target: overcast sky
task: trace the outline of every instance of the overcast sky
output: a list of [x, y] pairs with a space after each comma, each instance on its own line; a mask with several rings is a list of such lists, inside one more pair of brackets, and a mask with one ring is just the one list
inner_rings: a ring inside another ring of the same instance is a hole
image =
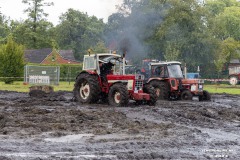
[[[116, 5], [120, 5], [122, 2], [122, 0], [46, 0], [43, 2], [54, 2], [54, 6], [46, 7], [44, 7], [44, 11], [49, 14], [48, 18], [47, 19], [55, 25], [58, 24], [59, 20], [59, 16], [63, 13], [64, 13], [70, 8], [74, 8], [72, 9], [78, 10], [85, 13], [85, 12], [90, 16], [94, 15], [99, 18], [102, 18], [106, 23], [107, 21], [107, 17], [113, 13], [116, 12]], [[14, 20], [19, 20], [28, 18], [26, 14], [23, 14], [23, 10], [27, 8], [28, 6], [27, 4], [23, 4], [21, 0], [0, 0], [0, 10], [2, 14]]]

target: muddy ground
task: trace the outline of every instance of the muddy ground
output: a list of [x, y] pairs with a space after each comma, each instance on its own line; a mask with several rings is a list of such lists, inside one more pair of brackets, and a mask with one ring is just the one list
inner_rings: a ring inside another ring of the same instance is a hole
[[240, 96], [226, 95], [212, 95], [212, 100], [208, 102], [200, 102], [196, 100], [190, 101], [158, 101], [156, 107], [144, 106], [138, 106], [131, 102], [128, 107], [116, 108], [103, 104], [86, 105], [78, 104], [72, 100], [72, 92], [56, 92], [44, 97], [31, 97], [26, 93], [21, 93], [5, 91], [0, 91], [0, 159], [10, 160], [21, 159], [31, 159], [35, 160], [44, 159], [148, 159], [231, 159], [240, 159]]

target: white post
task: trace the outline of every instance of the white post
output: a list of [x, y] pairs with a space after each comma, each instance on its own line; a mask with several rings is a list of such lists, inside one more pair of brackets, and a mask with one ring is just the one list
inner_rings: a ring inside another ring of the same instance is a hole
[[125, 75], [125, 65], [126, 61], [125, 56], [125, 51], [123, 54], [123, 75]]
[[187, 67], [185, 62], [184, 72], [185, 78], [186, 80], [187, 78]]

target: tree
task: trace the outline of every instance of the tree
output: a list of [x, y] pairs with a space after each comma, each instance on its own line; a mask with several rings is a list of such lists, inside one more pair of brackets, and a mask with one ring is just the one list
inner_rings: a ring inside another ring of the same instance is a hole
[[206, 21], [206, 16], [204, 7], [195, 0], [177, 1], [179, 0], [170, 0], [165, 5], [169, 5], [166, 16], [163, 18], [163, 22], [159, 26], [157, 30], [156, 35], [153, 37], [158, 40], [160, 45], [160, 49], [165, 57], [169, 56], [166, 54], [172, 53], [167, 50], [170, 42], [171, 50], [179, 51], [178, 59], [188, 64], [188, 69], [191, 71], [195, 70], [196, 66], [210, 64], [213, 59], [213, 55], [215, 47], [214, 38], [209, 34], [207, 26], [205, 25]]
[[[175, 0], [125, 0], [117, 15], [121, 15], [121, 19], [119, 18], [117, 22], [112, 20], [108, 22], [109, 31], [113, 30], [114, 36], [118, 38], [117, 44], [121, 44], [121, 40], [128, 39], [131, 47], [129, 51], [133, 58], [143, 56], [162, 60], [171, 59], [179, 60], [188, 64], [189, 70], [192, 70], [199, 65], [206, 65], [206, 61], [209, 65], [213, 59], [213, 54], [216, 47], [215, 44], [215, 40], [209, 33], [206, 23], [206, 19], [205, 8], [195, 0], [187, 0], [183, 1]], [[119, 30], [119, 33], [115, 32]], [[119, 48], [123, 48], [121, 45]]]
[[164, 56], [165, 60], [170, 61], [175, 61], [179, 60], [180, 50], [179, 52], [178, 46], [177, 44], [171, 43], [169, 42], [167, 45], [166, 50], [166, 54]]
[[7, 40], [7, 43], [2, 45], [0, 45], [0, 73], [1, 77], [5, 77], [4, 82], [7, 83], [11, 83], [15, 80], [12, 78], [8, 78], [11, 77], [21, 77], [23, 76], [24, 62], [24, 48], [22, 45], [18, 45], [18, 44], [14, 42], [13, 37], [10, 35]]
[[217, 37], [218, 38], [222, 40], [224, 40], [230, 37], [234, 38], [236, 40], [240, 40], [240, 34], [239, 30], [240, 26], [240, 18], [239, 20], [240, 14], [240, 7], [232, 6], [230, 7], [226, 7], [223, 12], [216, 16], [214, 20], [213, 29], [213, 31]]
[[94, 47], [98, 42], [102, 40], [104, 25], [103, 21], [98, 19], [94, 16], [90, 17], [86, 14], [74, 9], [70, 9], [60, 17], [60, 24], [56, 26], [56, 40], [63, 50], [64, 49], [73, 49], [75, 54], [75, 58], [79, 60], [82, 60], [83, 55], [88, 53], [87, 52], [87, 51], [90, 47]]
[[48, 46], [49, 48], [51, 45], [51, 38], [47, 36], [48, 29], [52, 27], [53, 26], [52, 23], [46, 21], [45, 17], [49, 16], [48, 15], [48, 14], [44, 12], [43, 7], [47, 6], [51, 6], [54, 5], [53, 2], [49, 3], [45, 3], [44, 0], [23, 0], [21, 1], [25, 4], [28, 4], [29, 6], [30, 7], [23, 11], [28, 14], [28, 18], [25, 22], [25, 23], [21, 25], [21, 27], [14, 33], [20, 32], [18, 30], [21, 32], [24, 32], [27, 37], [28, 41], [27, 43], [25, 40], [26, 47], [31, 48], [40, 48]]
[[117, 50], [117, 45], [120, 40], [120, 37], [124, 30], [124, 26], [125, 22], [126, 19], [122, 13], [114, 13], [108, 17], [108, 22], [105, 27], [104, 30], [104, 35], [103, 37], [106, 44], [110, 50]]
[[221, 42], [218, 52], [216, 54], [216, 58], [214, 62], [217, 68], [217, 70], [219, 73], [222, 72], [224, 65], [230, 62], [231, 59], [239, 59], [240, 57], [240, 42], [233, 39], [233, 38], [229, 38]]
[[108, 51], [108, 50], [105, 45], [103, 41], [99, 41], [96, 45], [92, 47], [94, 49], [92, 49], [94, 53], [107, 53]]
[[216, 67], [218, 74], [219, 74], [223, 71], [224, 67], [225, 66], [229, 63], [231, 59], [240, 58], [239, 52], [240, 36], [239, 27], [240, 29], [240, 22], [239, 18], [240, 14], [240, 3], [235, 0], [221, 0], [217, 1], [213, 0], [208, 0], [205, 6], [210, 14], [210, 18], [208, 19], [208, 23], [209, 29], [212, 35], [213, 36], [217, 39], [218, 43], [217, 47], [215, 51], [215, 56], [214, 63]]
[[0, 14], [0, 44], [3, 44], [5, 42], [6, 38], [10, 31], [10, 29], [8, 25], [8, 21], [4, 15]]

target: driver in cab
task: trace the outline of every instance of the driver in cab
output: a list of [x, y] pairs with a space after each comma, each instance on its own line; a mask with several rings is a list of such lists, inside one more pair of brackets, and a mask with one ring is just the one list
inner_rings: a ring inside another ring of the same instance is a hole
[[102, 81], [107, 81], [107, 76], [106, 78], [107, 75], [112, 73], [112, 67], [115, 65], [113, 64], [109, 61], [110, 62], [105, 62], [101, 60], [99, 60], [100, 75], [100, 77], [104, 80]]

